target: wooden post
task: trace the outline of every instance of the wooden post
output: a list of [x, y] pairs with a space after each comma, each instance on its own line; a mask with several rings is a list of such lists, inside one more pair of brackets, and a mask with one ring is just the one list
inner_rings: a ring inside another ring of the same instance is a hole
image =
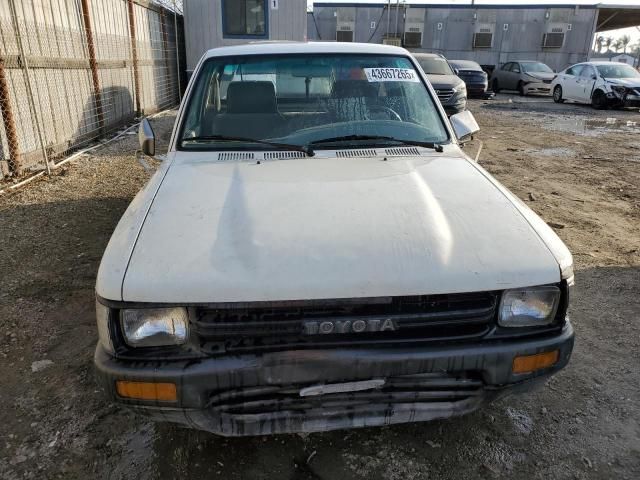
[[165, 22], [165, 10], [162, 6], [160, 9], [160, 23], [162, 39], [163, 56], [166, 72], [167, 84], [165, 87], [166, 95], [170, 94], [170, 87], [169, 85], [171, 77], [169, 58], [168, 49], [168, 39], [166, 27]]
[[178, 86], [178, 97], [180, 103], [182, 100], [181, 73], [179, 50], [180, 52], [179, 35], [177, 17], [177, 11], [176, 2], [177, 1], [173, 0], [173, 7], [174, 27], [175, 37], [176, 59], [176, 71]]
[[134, 78], [134, 91], [136, 108], [136, 112], [139, 116], [141, 113], [141, 108], [139, 84], [138, 60], [137, 53], [137, 44], [136, 37], [135, 20], [133, 0], [127, 0], [131, 46]]
[[39, 140], [43, 159], [47, 175], [51, 175], [48, 155], [42, 130], [35, 103], [35, 99], [32, 88], [29, 67], [29, 63], [22, 39], [21, 33], [15, 6], [15, 0], [9, 0], [9, 7], [12, 23], [21, 60], [25, 83], [26, 91], [33, 123]]
[[9, 168], [10, 172], [16, 175], [21, 175], [22, 171], [22, 166], [18, 142], [18, 137], [9, 94], [9, 89], [4, 68], [4, 59], [0, 56], [0, 113], [2, 114], [4, 129], [6, 133], [9, 152]]
[[102, 102], [100, 85], [97, 65], [95, 47], [91, 23], [91, 18], [88, 0], [81, 0], [82, 13], [89, 59], [89, 63], [92, 76], [93, 87], [94, 91], [95, 107], [98, 120], [98, 126], [101, 131], [104, 129], [104, 116]]

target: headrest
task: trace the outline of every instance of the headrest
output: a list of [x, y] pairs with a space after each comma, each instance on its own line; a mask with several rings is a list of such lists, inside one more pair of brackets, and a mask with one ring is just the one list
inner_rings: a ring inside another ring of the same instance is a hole
[[236, 81], [229, 84], [227, 92], [227, 113], [276, 113], [277, 111], [275, 88], [272, 82], [268, 81]]
[[333, 90], [333, 96], [337, 98], [360, 98], [358, 97], [374, 98], [378, 96], [378, 89], [371, 83], [366, 80], [338, 80], [334, 83]]

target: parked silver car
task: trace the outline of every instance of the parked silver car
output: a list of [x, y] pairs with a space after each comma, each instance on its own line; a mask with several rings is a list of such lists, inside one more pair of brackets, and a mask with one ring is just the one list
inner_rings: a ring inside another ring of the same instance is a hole
[[502, 90], [517, 90], [521, 96], [525, 96], [532, 93], [550, 95], [551, 93], [551, 82], [556, 75], [551, 68], [542, 62], [534, 61], [517, 61], [505, 63], [499, 68], [493, 71], [490, 83], [494, 92], [498, 93]]

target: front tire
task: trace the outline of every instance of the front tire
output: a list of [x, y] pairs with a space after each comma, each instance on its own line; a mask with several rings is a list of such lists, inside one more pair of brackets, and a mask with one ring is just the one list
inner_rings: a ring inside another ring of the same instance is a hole
[[492, 83], [492, 89], [495, 94], [501, 93], [500, 92], [499, 83], [497, 79], [494, 79]]
[[554, 88], [553, 95], [553, 99], [555, 103], [562, 103], [564, 102], [562, 88], [559, 84]]
[[526, 96], [526, 93], [524, 89], [524, 85], [523, 82], [519, 82], [517, 88], [518, 92], [520, 96]]
[[592, 108], [599, 110], [603, 110], [608, 108], [608, 104], [606, 96], [601, 90], [596, 90], [592, 96]]

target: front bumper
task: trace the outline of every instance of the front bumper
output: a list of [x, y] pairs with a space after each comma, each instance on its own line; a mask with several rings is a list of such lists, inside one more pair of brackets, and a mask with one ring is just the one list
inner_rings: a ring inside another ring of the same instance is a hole
[[467, 94], [468, 98], [483, 98], [486, 96], [488, 88], [488, 81], [475, 83], [471, 82], [466, 82]]
[[608, 102], [608, 106], [614, 107], [629, 108], [640, 108], [640, 94], [637, 94], [630, 92], [623, 95], [619, 95], [613, 92], [608, 92], [606, 96]]
[[532, 82], [524, 85], [524, 90], [526, 94], [532, 94], [551, 95], [551, 83], [537, 82]]
[[623, 107], [626, 108], [639, 108], [640, 106], [640, 95], [636, 94], [631, 94], [631, 93], [626, 95], [623, 101]]
[[[193, 428], [230, 436], [319, 431], [432, 420], [465, 414], [506, 393], [529, 389], [568, 364], [574, 341], [573, 330], [568, 320], [561, 333], [551, 337], [533, 339], [484, 342], [432, 347], [304, 350], [269, 353], [258, 355], [238, 355], [179, 361], [127, 361], [114, 358], [98, 346], [94, 358], [101, 384], [114, 400], [144, 415], [159, 420], [179, 423]], [[115, 380], [158, 382], [172, 382], [177, 385], [178, 399], [176, 404], [127, 400], [117, 397]], [[398, 382], [403, 385], [414, 385], [414, 391], [362, 392], [322, 395], [309, 399], [300, 396], [300, 389], [314, 385], [359, 381], [371, 379], [389, 379], [389, 383]], [[514, 374], [511, 369], [514, 358], [519, 355], [531, 355], [559, 349], [559, 358], [554, 366], [528, 374]]]

